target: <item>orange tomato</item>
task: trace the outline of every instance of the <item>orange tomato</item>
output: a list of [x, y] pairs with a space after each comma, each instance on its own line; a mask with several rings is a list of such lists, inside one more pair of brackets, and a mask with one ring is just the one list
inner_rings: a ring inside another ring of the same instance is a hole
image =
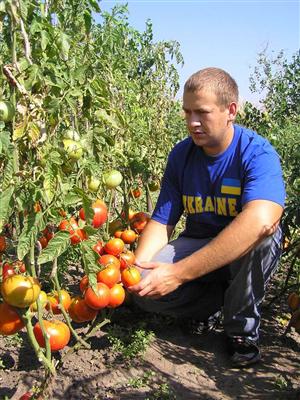
[[121, 253], [119, 257], [120, 261], [120, 269], [123, 270], [127, 268], [129, 266], [134, 264], [135, 262], [135, 257], [134, 253], [128, 250], [126, 251], [128, 252]]
[[98, 282], [96, 286], [96, 292], [90, 287], [86, 290], [84, 298], [87, 305], [91, 308], [96, 310], [104, 308], [108, 305], [110, 296], [110, 290], [107, 285], [103, 284], [105, 283]]
[[110, 254], [104, 254], [99, 258], [98, 263], [103, 266], [111, 265], [112, 264], [120, 268], [120, 262], [118, 258]]
[[124, 248], [124, 241], [118, 238], [114, 238], [112, 239], [111, 239], [106, 243], [104, 247], [104, 251], [108, 254], [115, 255], [113, 256], [117, 256], [122, 252]]
[[[47, 295], [50, 306], [53, 313], [54, 314], [60, 314], [61, 310], [59, 302], [59, 296], [57, 292], [56, 291], [52, 293], [48, 295]], [[71, 298], [69, 294], [66, 290], [62, 289], [60, 291], [62, 299], [62, 304], [65, 310], [67, 311], [70, 306], [71, 302]], [[49, 309], [49, 305], [48, 304], [47, 309]]]
[[132, 266], [130, 266], [121, 271], [121, 280], [123, 284], [126, 288], [134, 285], [140, 282], [141, 278], [141, 275], [139, 271], [136, 267]]
[[110, 288], [120, 281], [120, 269], [116, 266], [112, 264], [106, 267], [97, 273], [97, 282], [101, 282], [105, 284]]
[[124, 302], [125, 298], [125, 291], [121, 284], [116, 283], [110, 290], [110, 295], [109, 302], [108, 306], [114, 308], [118, 307], [119, 306]]
[[0, 303], [0, 334], [5, 335], [12, 335], [14, 334], [24, 327], [24, 323], [18, 314], [13, 307], [5, 303]]
[[137, 237], [137, 236], [136, 232], [131, 229], [127, 229], [123, 231], [121, 235], [121, 238], [125, 244], [130, 244], [134, 243]]

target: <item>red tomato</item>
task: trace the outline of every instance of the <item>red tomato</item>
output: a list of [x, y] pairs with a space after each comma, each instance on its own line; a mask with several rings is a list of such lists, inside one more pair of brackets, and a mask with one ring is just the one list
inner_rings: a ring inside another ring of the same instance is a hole
[[121, 272], [121, 279], [123, 284], [126, 288], [134, 285], [140, 282], [141, 278], [140, 272], [139, 271], [136, 267], [132, 266], [129, 266]]
[[117, 238], [121, 238], [121, 236], [123, 232], [122, 230], [118, 230], [114, 233], [114, 237]]
[[80, 229], [76, 220], [74, 217], [71, 217], [69, 221], [67, 220], [63, 220], [59, 225], [59, 230], [64, 231], [68, 231], [70, 234], [70, 238], [72, 245], [78, 244], [82, 241], [87, 239], [87, 235], [84, 230]]
[[150, 217], [147, 213], [141, 212], [135, 214], [130, 223], [131, 228], [135, 230], [136, 232], [141, 233], [150, 219]]
[[120, 269], [116, 266], [112, 264], [106, 267], [97, 273], [97, 282], [101, 282], [105, 284], [110, 288], [120, 281]]
[[[99, 228], [107, 221], [108, 213], [108, 212], [107, 208], [105, 204], [102, 200], [98, 199], [92, 205], [92, 207], [94, 212], [94, 216], [92, 222], [93, 227], [98, 229]], [[79, 217], [83, 220], [85, 220], [85, 215], [84, 210], [82, 207], [79, 212]]]
[[119, 257], [120, 261], [120, 269], [123, 270], [127, 268], [129, 266], [134, 264], [135, 262], [135, 257], [134, 253], [128, 250], [126, 253], [121, 253]]
[[5, 303], [0, 303], [0, 334], [5, 335], [13, 335], [24, 327], [24, 324], [22, 320], [18, 314], [13, 307]]
[[93, 250], [100, 255], [102, 255], [104, 252], [104, 245], [102, 241], [100, 240], [93, 246]]
[[122, 239], [124, 243], [129, 244], [130, 244], [134, 243], [137, 237], [137, 236], [136, 232], [130, 229], [127, 229], [123, 231], [121, 235], [121, 239]]
[[86, 275], [84, 276], [83, 277], [80, 282], [80, 289], [81, 293], [84, 293], [87, 288], [89, 284], [88, 276]]
[[68, 312], [72, 321], [79, 323], [84, 322], [84, 320], [78, 316], [76, 312], [75, 313], [75, 308], [76, 304], [80, 301], [81, 298], [78, 296], [74, 298], [73, 298], [71, 302], [70, 306], [68, 310]]
[[[68, 326], [64, 322], [57, 320], [47, 321], [49, 320], [43, 320], [43, 324], [45, 328], [46, 332], [49, 337], [51, 351], [57, 351], [63, 349], [68, 343], [70, 339], [70, 331]], [[37, 322], [33, 329], [34, 334], [37, 341], [40, 346], [44, 348], [45, 346], [45, 340], [39, 322]]]
[[41, 236], [43, 237], [40, 237], [38, 241], [40, 242], [42, 248], [43, 250], [46, 246], [47, 248], [48, 242], [48, 241], [46, 237], [45, 236]]
[[86, 303], [90, 308], [98, 310], [99, 309], [105, 308], [108, 304], [109, 303], [110, 291], [107, 285], [103, 284], [105, 283], [98, 282], [96, 286], [96, 294], [94, 291], [91, 287], [88, 288], [85, 293], [85, 297], [84, 298]]
[[131, 189], [130, 191], [131, 195], [135, 198], [139, 198], [141, 196], [142, 192], [139, 188], [134, 188], [136, 189]]
[[[54, 314], [60, 314], [61, 310], [59, 302], [59, 296], [57, 292], [56, 291], [52, 293], [48, 295], [47, 295], [50, 306], [53, 313]], [[60, 293], [61, 293], [62, 300], [62, 304], [65, 310], [67, 311], [70, 306], [71, 302], [71, 298], [69, 294], [66, 290], [62, 289], [61, 289]], [[49, 304], [46, 308], [49, 310]]]
[[19, 399], [20, 400], [28, 400], [32, 399], [33, 395], [31, 392], [26, 392], [26, 393], [22, 395]]
[[89, 307], [86, 303], [84, 299], [80, 298], [76, 301], [74, 305], [73, 310], [80, 322], [84, 322], [91, 321], [97, 316], [98, 312], [98, 311]]
[[6, 263], [3, 264], [2, 269], [2, 280], [6, 279], [7, 277], [15, 274], [15, 271], [13, 265], [10, 264], [6, 262]]
[[105, 266], [113, 264], [119, 268], [120, 268], [120, 261], [114, 256], [110, 254], [105, 254], [101, 256], [98, 261], [100, 265]]
[[124, 244], [123, 240], [116, 238], [112, 238], [114, 239], [111, 239], [105, 244], [104, 249], [105, 252], [112, 255], [117, 256], [122, 253], [122, 252], [124, 248]]
[[5, 252], [7, 245], [6, 246], [6, 241], [5, 236], [0, 236], [0, 253]]
[[12, 264], [16, 272], [17, 271], [21, 273], [25, 273], [26, 272], [26, 268], [25, 263], [19, 260], [16, 261], [12, 263], [14, 264]]
[[125, 291], [121, 284], [115, 284], [110, 290], [110, 297], [108, 306], [114, 308], [119, 306], [124, 302], [125, 296]]

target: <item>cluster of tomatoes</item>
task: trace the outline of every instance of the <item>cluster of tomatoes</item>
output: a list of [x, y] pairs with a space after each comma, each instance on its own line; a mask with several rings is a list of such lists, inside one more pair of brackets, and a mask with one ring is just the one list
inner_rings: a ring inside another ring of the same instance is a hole
[[100, 241], [92, 248], [99, 254], [98, 262], [101, 269], [96, 274], [96, 282], [93, 286], [89, 286], [89, 279], [87, 275], [83, 276], [79, 285], [82, 296], [73, 299], [69, 309], [70, 316], [76, 322], [88, 321], [95, 318], [99, 310], [106, 307], [115, 308], [119, 306], [124, 302], [126, 294], [124, 289], [138, 283], [141, 278], [139, 271], [134, 265], [135, 259], [134, 253], [127, 249], [122, 239], [118, 238], [112, 238], [105, 244]]
[[[92, 249], [99, 255], [99, 271], [95, 274], [96, 284], [90, 285], [88, 275], [82, 278], [79, 285], [81, 296], [71, 297], [69, 293], [64, 289], [47, 294], [42, 290], [39, 281], [26, 273], [25, 265], [21, 262], [4, 263], [2, 267], [2, 275], [1, 294], [4, 301], [0, 305], [0, 334], [7, 335], [14, 334], [24, 327], [24, 322], [17, 310], [29, 308], [32, 313], [38, 312], [37, 298], [42, 309], [46, 309], [51, 315], [51, 320], [43, 319], [42, 324], [49, 338], [51, 351], [60, 350], [66, 346], [70, 339], [70, 331], [68, 325], [58, 319], [53, 319], [54, 315], [61, 314], [63, 308], [74, 322], [80, 323], [94, 320], [99, 311], [106, 307], [115, 308], [121, 305], [125, 299], [125, 289], [139, 282], [141, 278], [139, 271], [134, 265], [135, 261], [134, 253], [126, 248], [126, 245], [122, 239], [114, 237], [105, 243], [98, 241]], [[33, 332], [37, 341], [41, 347], [45, 347], [45, 341], [41, 325], [37, 321], [33, 328]], [[130, 239], [126, 243], [132, 243], [132, 234], [129, 229], [124, 231], [123, 237]]]

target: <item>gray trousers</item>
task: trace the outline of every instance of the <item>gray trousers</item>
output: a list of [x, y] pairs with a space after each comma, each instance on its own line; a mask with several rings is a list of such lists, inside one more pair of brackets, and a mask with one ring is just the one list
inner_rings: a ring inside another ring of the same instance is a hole
[[[247, 254], [230, 264], [225, 266], [202, 277], [186, 283], [167, 295], [155, 300], [145, 297], [134, 296], [135, 302], [146, 311], [155, 312], [180, 318], [191, 318], [203, 321], [223, 307], [224, 315], [224, 330], [229, 337], [238, 336], [244, 336], [257, 339], [261, 316], [260, 307], [265, 294], [266, 285], [271, 276], [275, 272], [281, 253], [281, 245], [282, 233], [279, 227], [274, 234], [266, 238]], [[168, 263], [173, 263], [191, 254], [206, 245], [212, 239], [199, 239], [184, 237], [180, 237], [165, 246], [160, 252], [156, 254], [153, 260]], [[146, 270], [142, 273], [144, 277], [149, 272]]]

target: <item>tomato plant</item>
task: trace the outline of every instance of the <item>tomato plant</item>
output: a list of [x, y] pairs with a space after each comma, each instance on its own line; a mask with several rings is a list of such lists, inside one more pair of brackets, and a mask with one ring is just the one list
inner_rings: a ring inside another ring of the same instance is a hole
[[141, 278], [141, 275], [139, 271], [136, 267], [132, 266], [128, 266], [127, 268], [121, 271], [121, 279], [123, 284], [126, 288], [134, 285], [140, 282]]
[[[63, 349], [68, 343], [70, 339], [70, 331], [68, 326], [63, 322], [59, 320], [54, 320], [50, 321], [46, 320], [43, 320], [43, 324], [45, 328], [47, 334], [49, 338], [50, 346], [51, 351], [57, 351]], [[33, 330], [36, 339], [38, 343], [41, 347], [45, 347], [45, 341], [40, 324], [37, 322], [34, 327]]]
[[0, 334], [5, 335], [12, 335], [14, 334], [24, 327], [24, 323], [23, 321], [15, 309], [11, 306], [5, 303], [0, 303]]
[[1, 293], [4, 299], [8, 304], [16, 307], [25, 308], [34, 302], [35, 302], [40, 293], [41, 290], [39, 282], [37, 279], [30, 276], [26, 276], [15, 274], [16, 275], [9, 276], [2, 282], [1, 289]]
[[114, 308], [119, 306], [124, 302], [125, 298], [125, 291], [122, 285], [117, 283], [115, 285], [110, 288], [110, 295], [109, 302], [108, 306]]
[[104, 308], [108, 305], [109, 301], [110, 293], [108, 286], [103, 283], [99, 282], [96, 285], [96, 289], [95, 293], [94, 291], [90, 286], [85, 292], [84, 299], [87, 305], [91, 308], [96, 310]]

